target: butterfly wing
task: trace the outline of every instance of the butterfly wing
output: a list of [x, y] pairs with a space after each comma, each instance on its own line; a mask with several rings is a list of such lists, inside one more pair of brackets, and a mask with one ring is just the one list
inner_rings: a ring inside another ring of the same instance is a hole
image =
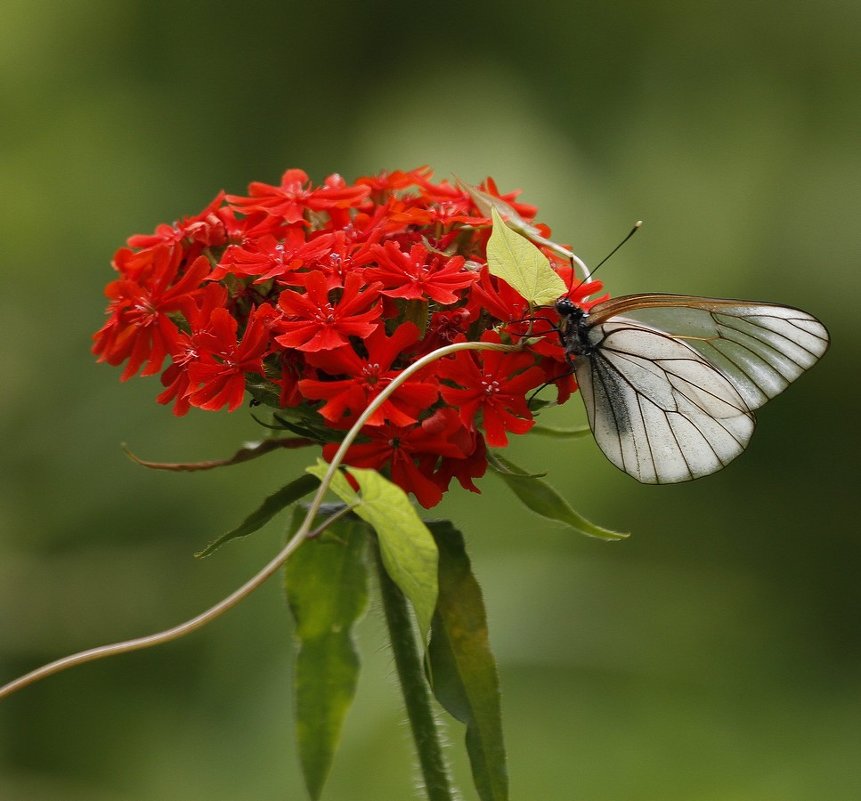
[[754, 417], [734, 383], [685, 342], [659, 330], [622, 318], [616, 318], [607, 322], [594, 324], [588, 329], [593, 351], [574, 360], [575, 372], [593, 433], [600, 448], [617, 467], [644, 483], [672, 483], [694, 479], [720, 470], [744, 450], [755, 428]]
[[829, 346], [829, 336], [825, 327], [813, 316], [796, 308], [756, 302], [677, 295], [647, 294], [620, 297], [595, 306], [590, 313], [590, 322], [597, 324], [621, 315], [681, 339], [723, 373], [735, 386], [750, 410], [754, 410], [778, 394], [820, 359]]

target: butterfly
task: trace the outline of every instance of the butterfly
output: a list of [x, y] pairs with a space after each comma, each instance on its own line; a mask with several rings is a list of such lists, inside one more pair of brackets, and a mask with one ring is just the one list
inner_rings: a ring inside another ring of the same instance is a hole
[[808, 313], [791, 307], [749, 301], [666, 294], [635, 294], [600, 302], [586, 312], [564, 296], [554, 304], [560, 318], [559, 335], [585, 404], [588, 420], [598, 446], [613, 464], [642, 483], [658, 484], [688, 481], [720, 470], [744, 451], [755, 429], [754, 411], [782, 391], [823, 356], [829, 345], [829, 334], [824, 325]]

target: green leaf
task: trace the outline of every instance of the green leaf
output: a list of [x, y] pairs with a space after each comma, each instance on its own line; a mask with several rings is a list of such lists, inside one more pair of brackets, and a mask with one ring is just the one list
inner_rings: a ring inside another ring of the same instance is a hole
[[503, 460], [494, 450], [488, 449], [486, 452], [486, 457], [488, 462], [488, 466], [496, 472], [502, 475], [509, 474], [525, 478], [531, 478], [533, 479], [542, 478], [548, 474], [546, 472], [532, 473], [526, 473], [520, 468], [515, 466], [510, 462]]
[[[431, 619], [436, 603], [438, 587], [437, 580], [438, 555], [433, 537], [403, 490], [373, 469], [348, 468], [348, 472], [355, 478], [361, 488], [361, 495], [357, 496], [343, 475], [338, 471], [331, 485], [332, 491], [348, 504], [355, 505], [354, 512], [376, 530], [384, 565], [388, 574], [410, 601], [414, 609], [424, 643], [427, 639]], [[321, 477], [329, 467], [320, 459], [308, 472]]]
[[507, 226], [495, 208], [492, 208], [493, 230], [487, 246], [487, 262], [490, 273], [502, 279], [523, 296], [530, 304], [538, 306], [550, 305], [567, 291], [562, 279], [552, 268], [546, 256], [530, 241]]
[[373, 526], [378, 535], [383, 562], [387, 572], [413, 605], [423, 639], [426, 643], [438, 592], [438, 553], [433, 537], [403, 490], [373, 469], [348, 468], [349, 473], [359, 482], [361, 490], [361, 503], [355, 510], [356, 514]]
[[[359, 659], [352, 637], [353, 626], [364, 614], [368, 603], [367, 569], [364, 559], [369, 526], [354, 518], [341, 518], [316, 538], [305, 541], [286, 564], [285, 585], [288, 603], [296, 623], [298, 646], [294, 681], [296, 704], [296, 731], [299, 756], [309, 795], [316, 801], [320, 796], [338, 744], [344, 720], [354, 697], [359, 671]], [[304, 520], [303, 510], [297, 508], [294, 518], [294, 532]]]
[[545, 482], [530, 476], [507, 460], [497, 454], [496, 459], [509, 470], [499, 474], [508, 486], [527, 508], [543, 517], [563, 523], [582, 534], [610, 541], [615, 541], [627, 538], [629, 534], [606, 529], [589, 521], [576, 512], [558, 492]]
[[546, 436], [557, 439], [578, 439], [591, 435], [591, 430], [588, 424], [567, 428], [560, 428], [536, 424], [530, 429], [530, 433]]
[[319, 482], [317, 478], [304, 474], [265, 499], [262, 505], [252, 513], [237, 527], [226, 533], [195, 554], [199, 558], [207, 557], [227, 542], [234, 539], [246, 536], [258, 530], [270, 520], [279, 512], [306, 495], [316, 488]]
[[466, 745], [471, 764], [474, 783], [481, 801], [506, 801], [508, 797], [508, 781], [501, 720], [499, 684], [495, 661], [489, 645], [487, 622], [481, 590], [471, 571], [470, 562], [466, 554], [462, 534], [448, 522], [434, 522], [429, 524], [439, 550], [439, 597], [432, 624], [432, 633], [428, 651], [432, 688], [436, 697], [449, 713], [466, 725]]

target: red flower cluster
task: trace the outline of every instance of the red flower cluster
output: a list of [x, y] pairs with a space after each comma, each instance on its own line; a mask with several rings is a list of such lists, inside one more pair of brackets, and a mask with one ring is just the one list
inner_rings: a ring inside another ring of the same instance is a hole
[[[346, 458], [347, 464], [383, 470], [427, 508], [438, 502], [454, 477], [470, 491], [487, 466], [486, 447], [506, 446], [508, 433], [526, 433], [533, 423], [526, 395], [545, 382], [555, 382], [564, 401], [574, 386], [548, 309], [535, 312], [515, 290], [488, 274], [485, 249], [492, 225], [483, 198], [530, 221], [536, 209], [516, 201], [516, 193], [501, 195], [491, 179], [475, 190], [445, 182], [433, 183], [428, 169], [361, 177], [351, 185], [335, 174], [315, 188], [301, 169], [287, 170], [277, 186], [253, 182], [246, 197], [220, 193], [200, 214], [131, 238], [112, 260], [119, 277], [107, 286], [109, 320], [94, 336], [93, 352], [112, 365], [126, 363], [121, 378], [160, 373], [164, 389], [156, 399], [182, 416], [191, 408], [236, 410], [249, 390], [254, 401], [276, 407], [279, 424], [320, 440], [325, 458], [332, 458], [338, 436], [351, 426], [373, 398], [407, 366], [439, 346], [466, 340], [515, 343], [527, 333], [541, 337], [521, 352], [465, 351], [439, 360], [403, 384], [370, 418]], [[581, 306], [597, 288], [595, 283], [576, 288], [571, 298]], [[547, 252], [569, 287], [573, 282], [569, 265]]]

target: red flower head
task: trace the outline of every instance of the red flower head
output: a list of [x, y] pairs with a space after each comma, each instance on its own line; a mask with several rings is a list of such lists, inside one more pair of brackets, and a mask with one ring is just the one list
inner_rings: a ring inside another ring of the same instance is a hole
[[[315, 186], [303, 170], [287, 169], [278, 185], [252, 182], [247, 195], [218, 195], [201, 213], [157, 227], [153, 234], [132, 236], [113, 258], [118, 277], [107, 286], [109, 320], [94, 336], [93, 349], [101, 361], [125, 366], [121, 378], [162, 371], [160, 401], [181, 416], [193, 408], [237, 410], [249, 392], [255, 403], [275, 407], [273, 424], [300, 431], [304, 441], [319, 440], [328, 459], [343, 435], [395, 380], [400, 385], [369, 415], [345, 459], [348, 464], [379, 469], [429, 508], [438, 502], [454, 478], [472, 492], [487, 466], [487, 447], [505, 447], [510, 434], [527, 432], [534, 422], [527, 398], [542, 382], [556, 382], [561, 401], [574, 386], [557, 331], [558, 316], [552, 306], [534, 310], [510, 285], [488, 274], [486, 249], [490, 232], [489, 205], [498, 203], [549, 237], [549, 230], [534, 221], [535, 208], [517, 200], [517, 192], [501, 193], [490, 178], [474, 190], [462, 183], [433, 182], [428, 167], [363, 177], [351, 184], [334, 174]], [[465, 350], [432, 362], [403, 381], [403, 372], [419, 359], [431, 359], [437, 349], [462, 343], [519, 346], [517, 351]], [[576, 303], [586, 309], [599, 284], [576, 285], [568, 264], [548, 253]]]

